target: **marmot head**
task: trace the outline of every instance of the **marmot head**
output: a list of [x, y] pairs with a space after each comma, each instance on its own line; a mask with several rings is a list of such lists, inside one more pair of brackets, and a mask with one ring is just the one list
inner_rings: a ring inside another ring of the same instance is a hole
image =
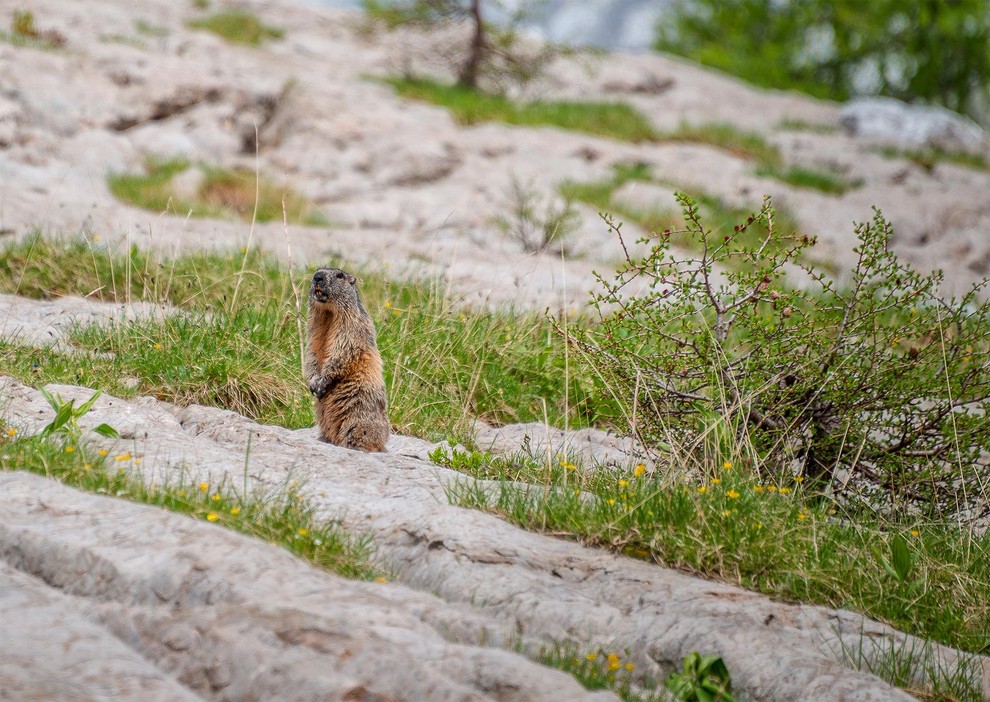
[[337, 268], [320, 268], [315, 273], [312, 280], [310, 292], [310, 304], [331, 305], [336, 308], [352, 309], [361, 307], [357, 291], [357, 278]]

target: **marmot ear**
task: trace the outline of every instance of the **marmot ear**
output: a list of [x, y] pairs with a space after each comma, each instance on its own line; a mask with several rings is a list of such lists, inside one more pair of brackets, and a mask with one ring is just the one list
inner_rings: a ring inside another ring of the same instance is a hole
[[352, 286], [356, 285], [357, 280], [355, 276], [351, 275], [348, 275], [348, 281]]

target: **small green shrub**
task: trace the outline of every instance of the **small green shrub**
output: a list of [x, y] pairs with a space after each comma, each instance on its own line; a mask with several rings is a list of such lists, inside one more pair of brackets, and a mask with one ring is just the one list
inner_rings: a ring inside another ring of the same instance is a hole
[[[923, 276], [904, 265], [888, 249], [891, 227], [880, 215], [856, 228], [858, 261], [842, 288], [810, 268], [801, 287], [785, 284], [783, 275], [811, 242], [807, 237], [778, 235], [770, 203], [732, 230], [715, 234], [703, 225], [696, 202], [680, 195], [687, 230], [700, 254], [685, 259], [671, 253], [671, 235], [662, 234], [644, 258], [628, 258], [613, 281], [602, 280], [603, 291], [592, 297], [600, 322], [568, 333], [572, 344], [625, 404], [630, 423], [647, 445], [668, 439], [671, 433], [699, 433], [716, 417], [752, 445], [759, 463], [776, 475], [802, 471], [829, 489], [838, 473], [854, 477], [835, 486], [867, 509], [883, 508], [893, 514], [943, 515], [978, 508], [988, 491], [978, 457], [990, 441], [990, 337], [990, 302], [981, 299], [984, 283], [957, 299], [942, 299], [939, 274]], [[649, 292], [631, 296], [624, 292], [634, 280]], [[755, 241], [747, 235], [756, 225], [766, 232]]]
[[232, 9], [218, 12], [211, 16], [189, 21], [188, 26], [194, 29], [201, 29], [212, 32], [233, 43], [251, 46], [259, 46], [264, 40], [281, 38], [285, 33], [282, 29], [264, 24], [257, 16], [246, 10]]
[[494, 221], [506, 238], [517, 243], [526, 253], [541, 253], [549, 251], [568, 251], [568, 238], [573, 232], [579, 221], [579, 216], [573, 207], [573, 202], [567, 197], [563, 203], [558, 204], [551, 201], [544, 204], [531, 183], [527, 184], [514, 177], [507, 194], [508, 214], [496, 217]]

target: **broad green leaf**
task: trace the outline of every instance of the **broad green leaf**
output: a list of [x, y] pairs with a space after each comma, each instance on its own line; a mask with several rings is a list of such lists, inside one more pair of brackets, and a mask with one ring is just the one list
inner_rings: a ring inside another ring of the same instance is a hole
[[120, 437], [119, 432], [111, 426], [105, 423], [102, 423], [92, 429], [95, 432], [100, 435], [108, 438], [119, 439]]

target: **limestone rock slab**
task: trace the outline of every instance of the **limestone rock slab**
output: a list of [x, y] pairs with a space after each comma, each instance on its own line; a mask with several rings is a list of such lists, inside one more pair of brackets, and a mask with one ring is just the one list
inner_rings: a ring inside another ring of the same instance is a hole
[[[551, 642], [571, 642], [583, 650], [626, 650], [643, 673], [664, 676], [690, 651], [716, 652], [724, 657], [744, 700], [910, 700], [872, 675], [847, 668], [846, 657], [852, 650], [871, 662], [893, 647], [927, 645], [858, 614], [821, 607], [778, 603], [765, 596], [517, 528], [491, 515], [449, 505], [446, 488], [469, 477], [401, 454], [367, 455], [320, 443], [312, 430], [293, 431], [257, 424], [228, 411], [196, 406], [178, 408], [147, 397], [131, 401], [102, 396], [85, 421], [89, 425], [106, 421], [137, 438], [126, 442], [127, 450], [142, 461], [132, 468], [149, 480], [178, 479], [240, 484], [250, 434], [248, 474], [251, 489], [273, 492], [295, 479], [320, 517], [372, 536], [378, 554], [404, 585], [440, 597], [431, 608], [414, 599], [401, 607], [426, 612], [429, 626], [455, 640], [535, 651]], [[146, 594], [150, 581], [174, 583], [161, 589], [190, 606], [243, 602], [249, 592], [263, 593], [280, 571], [283, 556], [273, 555], [262, 574], [251, 569], [256, 557], [239, 545], [237, 562], [214, 568], [215, 551], [186, 550], [186, 531], [156, 530], [153, 544], [132, 518], [122, 531], [141, 535], [130, 558], [100, 590], [107, 599], [134, 600], [146, 607], [158, 597]], [[0, 384], [7, 420], [28, 433], [50, 419], [50, 410], [37, 392], [8, 379]], [[90, 540], [94, 553], [110, 526], [92, 513], [66, 531]], [[176, 572], [174, 581], [154, 580], [137, 552], [159, 553], [158, 573]], [[932, 654], [946, 667], [960, 661], [957, 652], [931, 645]], [[90, 389], [51, 386], [64, 397], [90, 397]], [[169, 549], [182, 549], [187, 561], [180, 568], [169, 562]], [[21, 532], [37, 540], [52, 529], [20, 526]], [[30, 515], [19, 493], [5, 508]], [[50, 563], [42, 576], [47, 581], [57, 580], [60, 567]], [[25, 552], [26, 535], [18, 541], [17, 552]], [[54, 552], [51, 543], [35, 551]]]

